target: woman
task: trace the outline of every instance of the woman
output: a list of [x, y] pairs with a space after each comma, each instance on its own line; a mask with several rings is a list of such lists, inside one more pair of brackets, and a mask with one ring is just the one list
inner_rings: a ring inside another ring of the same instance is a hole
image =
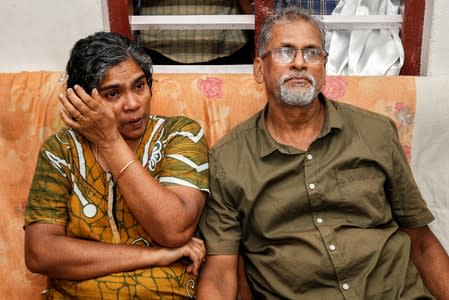
[[149, 102], [151, 98], [152, 68], [151, 58], [128, 39], [117, 34], [101, 32], [80, 40], [74, 45], [67, 66], [67, 92], [60, 95], [62, 120], [71, 128], [60, 131], [46, 140], [41, 148], [25, 214], [25, 257], [27, 266], [31, 271], [49, 276], [47, 299], [55, 299], [72, 297], [83, 298], [122, 299], [177, 299], [193, 296], [197, 271], [206, 254], [203, 242], [193, 236], [208, 192], [208, 176], [207, 145], [201, 128], [196, 122], [184, 117], [167, 118], [149, 115]]

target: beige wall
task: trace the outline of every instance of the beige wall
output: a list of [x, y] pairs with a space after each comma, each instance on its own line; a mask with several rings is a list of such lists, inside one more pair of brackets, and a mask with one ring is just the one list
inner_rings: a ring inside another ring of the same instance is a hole
[[0, 72], [13, 72], [25, 70], [31, 71], [36, 70], [63, 70], [69, 55], [69, 51], [76, 40], [93, 32], [108, 30], [107, 13], [103, 13], [106, 1], [101, 0], [0, 0], [0, 18], [1, 22], [0, 31]]
[[427, 76], [434, 76], [449, 75], [449, 41], [448, 37], [449, 21], [449, 1], [441, 0], [426, 0], [426, 10], [424, 30], [422, 58], [421, 70], [421, 74]]

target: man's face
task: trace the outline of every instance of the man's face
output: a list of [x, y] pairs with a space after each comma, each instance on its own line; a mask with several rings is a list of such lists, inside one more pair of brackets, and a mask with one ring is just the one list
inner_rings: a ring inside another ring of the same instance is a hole
[[111, 68], [106, 72], [97, 89], [100, 95], [106, 102], [110, 104], [117, 120], [120, 132], [124, 139], [130, 141], [139, 140], [144, 133], [148, 114], [149, 114], [149, 102], [151, 98], [151, 92], [146, 80], [143, 70], [140, 67], [134, 60], [130, 58]]
[[[304, 61], [301, 51], [297, 51], [294, 60], [289, 63], [278, 63], [270, 53], [263, 58], [258, 57], [255, 62], [254, 71], [257, 82], [264, 82], [268, 93], [268, 97], [285, 104], [297, 106], [303, 106], [309, 104], [317, 95], [325, 81], [325, 59], [318, 63], [309, 63]], [[293, 22], [276, 24], [271, 28], [271, 40], [268, 42], [265, 53], [275, 48], [286, 47], [290, 47], [299, 49], [308, 48], [317, 48], [321, 49], [321, 37], [319, 29], [303, 20]]]

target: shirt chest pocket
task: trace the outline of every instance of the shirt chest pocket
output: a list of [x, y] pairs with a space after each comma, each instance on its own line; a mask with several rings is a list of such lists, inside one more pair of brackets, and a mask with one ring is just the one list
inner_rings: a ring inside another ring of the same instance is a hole
[[346, 220], [351, 223], [356, 224], [362, 227], [370, 227], [389, 222], [392, 218], [391, 213], [391, 209], [386, 196], [384, 186], [386, 178], [384, 174], [378, 169], [374, 167], [364, 167], [355, 169], [341, 170], [337, 171], [337, 183], [342, 201], [342, 206], [345, 212]]

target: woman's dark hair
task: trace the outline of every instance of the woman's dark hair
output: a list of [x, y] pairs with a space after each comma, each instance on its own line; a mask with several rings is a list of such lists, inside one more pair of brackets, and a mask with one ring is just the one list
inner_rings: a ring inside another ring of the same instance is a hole
[[119, 34], [110, 32], [98, 32], [76, 42], [71, 51], [69, 59], [66, 66], [67, 80], [67, 88], [72, 88], [76, 84], [80, 85], [90, 94], [93, 89], [98, 86], [107, 71], [111, 68], [130, 58], [132, 59], [140, 66], [144, 73], [148, 84], [151, 90], [153, 78], [152, 79], [153, 65], [150, 56], [145, 53], [143, 49], [135, 44], [129, 39]]

